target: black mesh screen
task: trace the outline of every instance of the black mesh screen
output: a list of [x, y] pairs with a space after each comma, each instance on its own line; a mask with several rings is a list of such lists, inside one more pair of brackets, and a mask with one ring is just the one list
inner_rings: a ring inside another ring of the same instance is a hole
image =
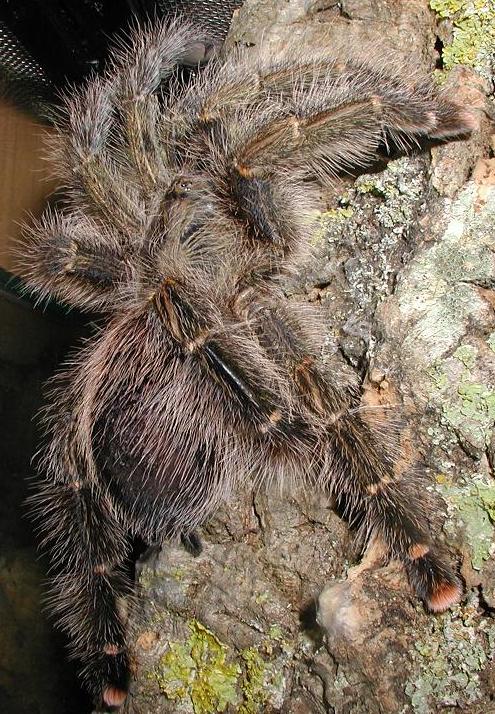
[[160, 10], [163, 14], [179, 13], [187, 17], [192, 19], [207, 30], [212, 37], [221, 40], [225, 39], [228, 31], [233, 12], [242, 5], [244, 0], [158, 0], [157, 5]]
[[26, 49], [4, 23], [0, 21], [0, 95], [8, 98], [18, 105], [39, 115], [45, 113], [45, 105], [52, 97], [53, 87], [51, 83], [39, 62], [33, 59]]
[[57, 87], [64, 88], [70, 82], [78, 83], [92, 70], [99, 70], [105, 60], [111, 38], [116, 33], [125, 31], [133, 19], [168, 16], [182, 14], [204, 28], [214, 41], [222, 41], [226, 36], [234, 10], [242, 5], [243, 0], [130, 0], [14, 0], [0, 0], [0, 91], [38, 114], [43, 114], [48, 100], [54, 100]]

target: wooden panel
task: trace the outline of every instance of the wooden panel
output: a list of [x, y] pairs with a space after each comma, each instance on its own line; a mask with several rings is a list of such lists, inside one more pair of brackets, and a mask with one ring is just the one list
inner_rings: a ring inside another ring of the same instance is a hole
[[15, 259], [13, 255], [14, 245], [21, 232], [19, 222], [26, 220], [28, 212], [38, 216], [45, 204], [48, 196], [55, 188], [55, 181], [47, 178], [50, 172], [49, 163], [43, 159], [44, 145], [43, 135], [48, 131], [45, 127], [0, 99], [0, 267], [15, 273]]

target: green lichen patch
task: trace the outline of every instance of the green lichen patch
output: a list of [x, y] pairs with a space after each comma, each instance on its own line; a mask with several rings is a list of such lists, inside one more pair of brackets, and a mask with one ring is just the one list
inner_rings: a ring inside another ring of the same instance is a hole
[[291, 660], [294, 654], [292, 645], [285, 640], [282, 628], [277, 624], [270, 626], [268, 634], [263, 640], [258, 649], [253, 647], [247, 648], [240, 652], [240, 660], [242, 665], [243, 673], [240, 683], [243, 701], [238, 710], [239, 714], [255, 714], [266, 711], [269, 703], [276, 707], [283, 699], [283, 694], [285, 686], [284, 667], [285, 663]]
[[483, 74], [487, 74], [492, 63], [495, 50], [495, 0], [430, 0], [430, 7], [443, 19], [450, 21], [453, 27], [452, 42], [443, 48], [443, 63], [446, 70], [450, 69], [457, 64], [469, 65], [475, 68]]
[[474, 346], [467, 344], [465, 344], [458, 347], [454, 353], [454, 357], [464, 364], [467, 368], [472, 369], [475, 365], [477, 354], [477, 352]]
[[426, 714], [448, 707], [454, 707], [464, 711], [469, 711], [471, 705], [481, 699], [480, 674], [493, 655], [492, 637], [494, 628], [488, 620], [478, 617], [476, 607], [469, 606], [463, 610], [459, 608], [438, 618], [431, 618], [429, 636], [416, 643], [413, 659], [417, 666], [415, 677], [408, 682], [405, 689], [415, 714]]
[[[275, 624], [258, 648], [250, 647], [236, 653], [197, 620], [189, 620], [188, 625], [190, 633], [186, 641], [169, 642], [168, 649], [148, 677], [158, 683], [161, 692], [167, 697], [197, 714], [212, 714], [225, 711], [229, 705], [234, 705], [238, 714], [254, 714], [265, 711], [268, 703], [279, 700], [284, 687], [283, 668], [286, 661], [292, 657], [292, 651], [283, 640], [283, 631]], [[275, 650], [283, 652], [278, 657], [274, 655]]]
[[329, 220], [339, 220], [343, 221], [347, 219], [352, 217], [354, 213], [353, 209], [349, 207], [339, 207], [335, 209], [330, 209], [324, 212], [321, 217], [322, 221]]
[[493, 332], [488, 336], [487, 341], [488, 346], [495, 354], [495, 332]]
[[443, 423], [455, 431], [464, 445], [480, 455], [484, 452], [491, 442], [495, 420], [495, 390], [492, 384], [487, 384], [477, 381], [486, 363], [486, 358], [479, 354], [475, 346], [467, 343], [459, 346], [447, 360], [436, 360], [427, 371], [431, 381], [433, 401], [440, 407]]
[[315, 229], [312, 234], [311, 242], [315, 245], [319, 244], [329, 237], [338, 226], [340, 226], [350, 219], [354, 214], [354, 210], [347, 206], [343, 206], [321, 212], [318, 218]]
[[238, 663], [229, 661], [229, 648], [220, 642], [216, 636], [196, 620], [191, 620], [188, 624], [190, 636], [184, 643], [172, 642], [160, 661], [153, 674], [162, 692], [170, 699], [176, 701], [187, 700], [191, 702], [195, 714], [209, 714], [213, 712], [224, 712], [229, 704], [236, 704], [239, 700], [237, 684], [241, 669]]
[[262, 710], [268, 699], [266, 685], [267, 666], [264, 660], [255, 648], [247, 648], [240, 653], [245, 666], [245, 671], [242, 686], [242, 691], [244, 700], [239, 709], [239, 714], [256, 714]]
[[495, 514], [495, 485], [487, 482], [480, 476], [475, 476], [470, 479], [455, 485], [437, 480], [439, 488], [449, 505], [449, 517], [444, 527], [445, 531], [455, 537], [459, 529], [459, 520], [461, 521], [464, 532], [465, 540], [470, 550], [472, 567], [476, 570], [481, 570], [484, 562], [491, 557], [493, 545]]
[[270, 626], [268, 635], [271, 640], [282, 641], [283, 639], [283, 632], [281, 627], [277, 624], [274, 624]]
[[481, 504], [493, 523], [495, 524], [495, 486], [479, 484], [478, 487], [478, 491]]
[[458, 431], [462, 437], [474, 447], [482, 451], [489, 445], [495, 418], [495, 392], [485, 385], [467, 380], [460, 383], [451, 400], [446, 402], [442, 408], [443, 414], [448, 424]]

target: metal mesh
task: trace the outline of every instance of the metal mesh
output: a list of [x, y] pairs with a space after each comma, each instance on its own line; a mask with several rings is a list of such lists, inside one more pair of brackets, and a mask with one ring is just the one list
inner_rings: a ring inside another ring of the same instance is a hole
[[41, 66], [33, 59], [7, 27], [4, 23], [0, 21], [0, 65], [3, 71], [10, 74], [11, 76], [33, 81], [37, 83], [45, 84], [47, 80]]
[[[110, 0], [47, 0], [41, 5], [38, 0], [25, 0], [21, 3], [2, 5], [0, 0], [0, 96], [6, 97], [45, 120], [50, 120], [50, 103], [54, 100], [56, 88], [65, 88], [69, 81], [77, 84], [92, 70], [100, 70], [104, 65], [109, 40], [112, 35], [127, 28], [131, 18], [180, 15], [195, 22], [214, 41], [221, 43], [226, 37], [234, 10], [242, 5], [244, 0], [124, 0], [120, 5]], [[185, 71], [184, 82], [188, 78]]]
[[7, 98], [23, 108], [32, 111], [38, 115], [43, 115], [47, 102], [51, 95], [53, 88], [40, 64], [34, 60], [5, 24], [0, 21], [0, 96]]
[[245, 0], [158, 0], [158, 6], [160, 10], [164, 15], [175, 14], [180, 14], [189, 19], [193, 20], [200, 26], [206, 29], [213, 38], [223, 41], [227, 34], [234, 11], [242, 5]]

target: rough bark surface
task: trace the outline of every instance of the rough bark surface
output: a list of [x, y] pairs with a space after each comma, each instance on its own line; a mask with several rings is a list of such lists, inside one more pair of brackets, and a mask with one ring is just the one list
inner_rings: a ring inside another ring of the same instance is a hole
[[[328, 316], [327, 359], [362, 383], [364, 403], [389, 404], [406, 415], [410, 428], [402, 437], [406, 458], [420, 457], [429, 485], [445, 499], [442, 534], [466, 583], [464, 602], [441, 616], [429, 616], [412, 594], [399, 564], [367, 569], [356, 567], [358, 557], [352, 535], [321, 494], [243, 492], [202, 530], [204, 550], [196, 559], [179, 546], [166, 544], [155, 561], [142, 561], [138, 568], [141, 598], [133, 617], [135, 677], [128, 709], [137, 714], [207, 714], [211, 712], [359, 713], [495, 712], [495, 669], [491, 661], [495, 650], [495, 572], [493, 530], [495, 520], [494, 437], [495, 405], [495, 168], [493, 127], [482, 108], [493, 109], [493, 71], [489, 53], [478, 52], [470, 66], [457, 65], [442, 76], [458, 99], [480, 109], [480, 129], [468, 140], [390, 162], [385, 170], [344, 183], [324, 197], [316, 260], [297, 282], [286, 287], [288, 299], [297, 294], [318, 302]], [[428, 71], [441, 66], [439, 32], [446, 45], [456, 41], [456, 18], [448, 7], [464, 3], [430, 3], [444, 8], [442, 20], [425, 0], [248, 0], [234, 20], [228, 42], [281, 44], [298, 34], [304, 43], [331, 42], [333, 36], [376, 42]]]

